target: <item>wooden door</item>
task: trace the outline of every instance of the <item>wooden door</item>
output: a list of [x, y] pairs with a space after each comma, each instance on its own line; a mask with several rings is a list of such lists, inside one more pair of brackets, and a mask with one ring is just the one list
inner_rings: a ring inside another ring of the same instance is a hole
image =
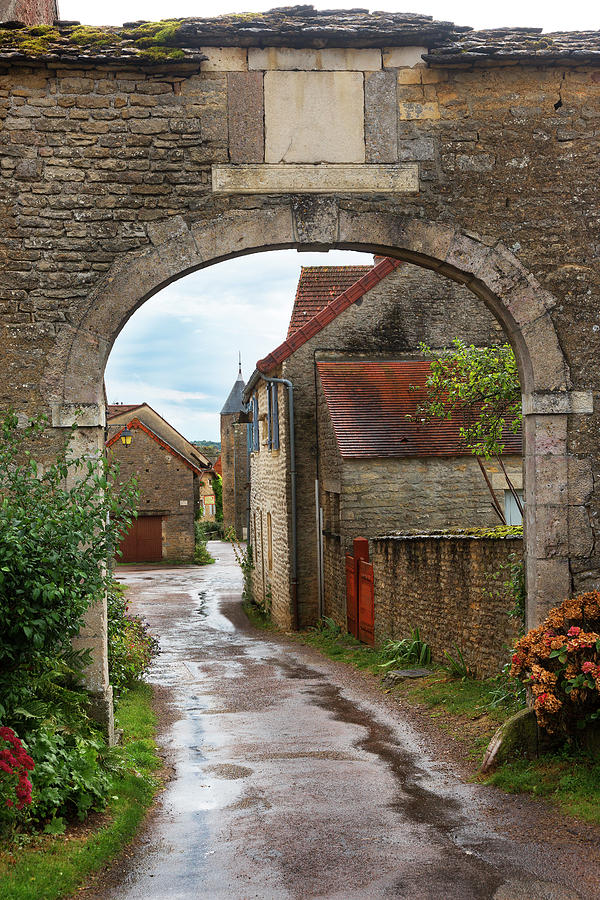
[[372, 646], [374, 645], [374, 572], [372, 564], [369, 563], [362, 559], [358, 559], [358, 636], [359, 640]]
[[346, 585], [347, 631], [358, 639], [358, 598], [357, 594], [356, 559], [348, 553], [345, 557]]
[[162, 560], [162, 516], [141, 516], [133, 523], [131, 528], [120, 543], [120, 549], [123, 555], [117, 558], [117, 562], [153, 562]]

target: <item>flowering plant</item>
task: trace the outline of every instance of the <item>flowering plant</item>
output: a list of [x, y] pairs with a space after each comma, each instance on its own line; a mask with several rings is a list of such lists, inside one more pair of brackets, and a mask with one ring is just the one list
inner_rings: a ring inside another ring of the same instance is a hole
[[32, 803], [32, 785], [27, 773], [34, 769], [34, 761], [27, 753], [20, 740], [11, 728], [4, 726], [0, 726], [0, 824], [8, 823], [16, 818], [16, 814]]
[[542, 625], [530, 631], [517, 642], [512, 660], [511, 675], [517, 677], [531, 690], [538, 724], [548, 732], [569, 735], [573, 734], [576, 728], [584, 728], [589, 723], [600, 718], [600, 592], [593, 591], [566, 600], [550, 612]]

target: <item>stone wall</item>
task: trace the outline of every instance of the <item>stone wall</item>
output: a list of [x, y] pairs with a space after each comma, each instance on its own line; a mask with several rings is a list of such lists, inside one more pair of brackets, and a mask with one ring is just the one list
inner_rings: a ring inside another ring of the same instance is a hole
[[140, 515], [163, 515], [163, 558], [189, 561], [193, 560], [195, 545], [194, 522], [195, 498], [194, 474], [179, 457], [173, 455], [158, 445], [155, 440], [136, 427], [130, 446], [126, 448], [119, 440], [113, 444], [109, 452], [119, 463], [121, 477], [126, 480], [133, 475], [137, 478], [140, 494], [138, 505]]
[[223, 522], [225, 529], [233, 528], [240, 541], [246, 535], [248, 516], [248, 484], [249, 480], [247, 438], [247, 428], [245, 424], [240, 424], [236, 422], [238, 414], [221, 415], [220, 421], [222, 474], [223, 487]]
[[499, 581], [490, 580], [490, 576], [506, 566], [512, 554], [522, 558], [522, 541], [519, 537], [502, 539], [445, 535], [399, 535], [370, 540], [371, 559], [374, 569], [375, 597], [375, 635], [377, 643], [410, 636], [411, 629], [418, 627], [422, 638], [430, 644], [435, 661], [442, 661], [444, 650], [460, 649], [468, 666], [473, 668], [480, 678], [496, 675], [508, 658], [517, 635], [518, 622], [506, 614], [515, 602], [504, 593]]
[[271, 607], [274, 621], [284, 628], [291, 628], [294, 620], [291, 562], [291, 527], [289, 465], [289, 425], [287, 400], [282, 385], [278, 389], [279, 429], [280, 446], [278, 450], [269, 449], [267, 438], [267, 394], [265, 381], [260, 381], [257, 386], [259, 418], [259, 450], [251, 452], [251, 498], [250, 543], [252, 547], [254, 566], [252, 581], [255, 601]]

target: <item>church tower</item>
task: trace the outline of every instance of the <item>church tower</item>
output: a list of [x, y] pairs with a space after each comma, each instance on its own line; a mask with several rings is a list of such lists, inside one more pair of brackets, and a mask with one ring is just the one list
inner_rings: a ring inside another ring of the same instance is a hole
[[245, 388], [240, 359], [238, 376], [222, 409], [220, 418], [222, 475], [223, 483], [223, 520], [225, 529], [233, 527], [239, 540], [247, 539], [247, 521], [248, 513], [249, 479], [247, 439], [247, 424], [239, 422], [240, 414], [245, 412], [242, 394]]

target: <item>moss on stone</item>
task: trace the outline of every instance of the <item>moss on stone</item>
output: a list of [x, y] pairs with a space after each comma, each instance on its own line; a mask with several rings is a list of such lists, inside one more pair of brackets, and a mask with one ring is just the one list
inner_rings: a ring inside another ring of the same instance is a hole
[[94, 47], [107, 46], [115, 43], [115, 35], [108, 32], [100, 28], [85, 26], [76, 26], [68, 37], [68, 42], [81, 46], [92, 46]]
[[9, 48], [33, 56], [42, 55], [48, 51], [50, 44], [60, 39], [60, 35], [58, 31], [50, 26], [35, 26], [31, 28], [11, 29], [0, 29], [0, 48]]
[[184, 51], [178, 48], [154, 47], [149, 48], [141, 49], [139, 56], [142, 59], [159, 62], [166, 60], [186, 58]]

